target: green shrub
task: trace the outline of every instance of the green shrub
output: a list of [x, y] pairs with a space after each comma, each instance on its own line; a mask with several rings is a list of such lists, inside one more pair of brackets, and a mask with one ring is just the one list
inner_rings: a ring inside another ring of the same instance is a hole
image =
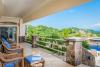
[[67, 48], [66, 47], [62, 47], [62, 51], [65, 51], [65, 53]]
[[58, 45], [53, 45], [54, 50], [55, 49], [58, 49]]
[[46, 46], [46, 43], [42, 41], [38, 41], [38, 44], [45, 46]]
[[87, 49], [89, 49], [89, 45], [87, 41], [83, 41], [82, 44], [83, 47]]

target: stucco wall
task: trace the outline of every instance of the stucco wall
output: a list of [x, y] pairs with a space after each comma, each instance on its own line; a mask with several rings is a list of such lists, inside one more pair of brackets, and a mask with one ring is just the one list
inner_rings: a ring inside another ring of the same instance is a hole
[[25, 36], [25, 24], [24, 24], [22, 19], [20, 19], [20, 30], [19, 34], [20, 32], [19, 36]]

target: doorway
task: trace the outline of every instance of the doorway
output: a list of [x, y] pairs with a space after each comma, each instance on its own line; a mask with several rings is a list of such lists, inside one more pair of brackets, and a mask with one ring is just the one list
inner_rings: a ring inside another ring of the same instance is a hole
[[0, 37], [2, 37], [2, 36], [6, 39], [8, 39], [8, 37], [11, 41], [16, 42], [16, 27], [0, 27]]

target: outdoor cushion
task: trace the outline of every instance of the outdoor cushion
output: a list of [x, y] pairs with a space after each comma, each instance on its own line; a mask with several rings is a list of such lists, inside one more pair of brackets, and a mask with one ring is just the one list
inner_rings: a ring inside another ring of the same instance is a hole
[[40, 56], [35, 56], [32, 55], [25, 57], [25, 61], [29, 63], [30, 64], [33, 62], [39, 61], [43, 58]]
[[2, 41], [5, 42], [6, 40], [6, 39], [2, 37]]
[[5, 46], [9, 49], [11, 48], [11, 45], [6, 41], [4, 42], [3, 42]]
[[4, 67], [15, 67], [15, 63], [11, 62], [10, 63], [6, 63], [5, 62]]
[[7, 41], [6, 39], [2, 37], [2, 40], [5, 46], [9, 49], [11, 48], [11, 46]]

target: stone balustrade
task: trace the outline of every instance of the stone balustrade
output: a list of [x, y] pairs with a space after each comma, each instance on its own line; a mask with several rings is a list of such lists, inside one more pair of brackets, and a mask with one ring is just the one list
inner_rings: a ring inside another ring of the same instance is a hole
[[[66, 53], [66, 62], [69, 63], [74, 66], [79, 66], [77, 65], [83, 64], [87, 65], [91, 67], [95, 67], [95, 56], [94, 56], [86, 49], [82, 47], [82, 43], [80, 42], [85, 41], [80, 38], [67, 38], [66, 41], [67, 50]], [[70, 45], [70, 43], [71, 43], [71, 44]]]
[[82, 63], [91, 67], [95, 67], [95, 58], [87, 49], [83, 48], [82, 49]]

